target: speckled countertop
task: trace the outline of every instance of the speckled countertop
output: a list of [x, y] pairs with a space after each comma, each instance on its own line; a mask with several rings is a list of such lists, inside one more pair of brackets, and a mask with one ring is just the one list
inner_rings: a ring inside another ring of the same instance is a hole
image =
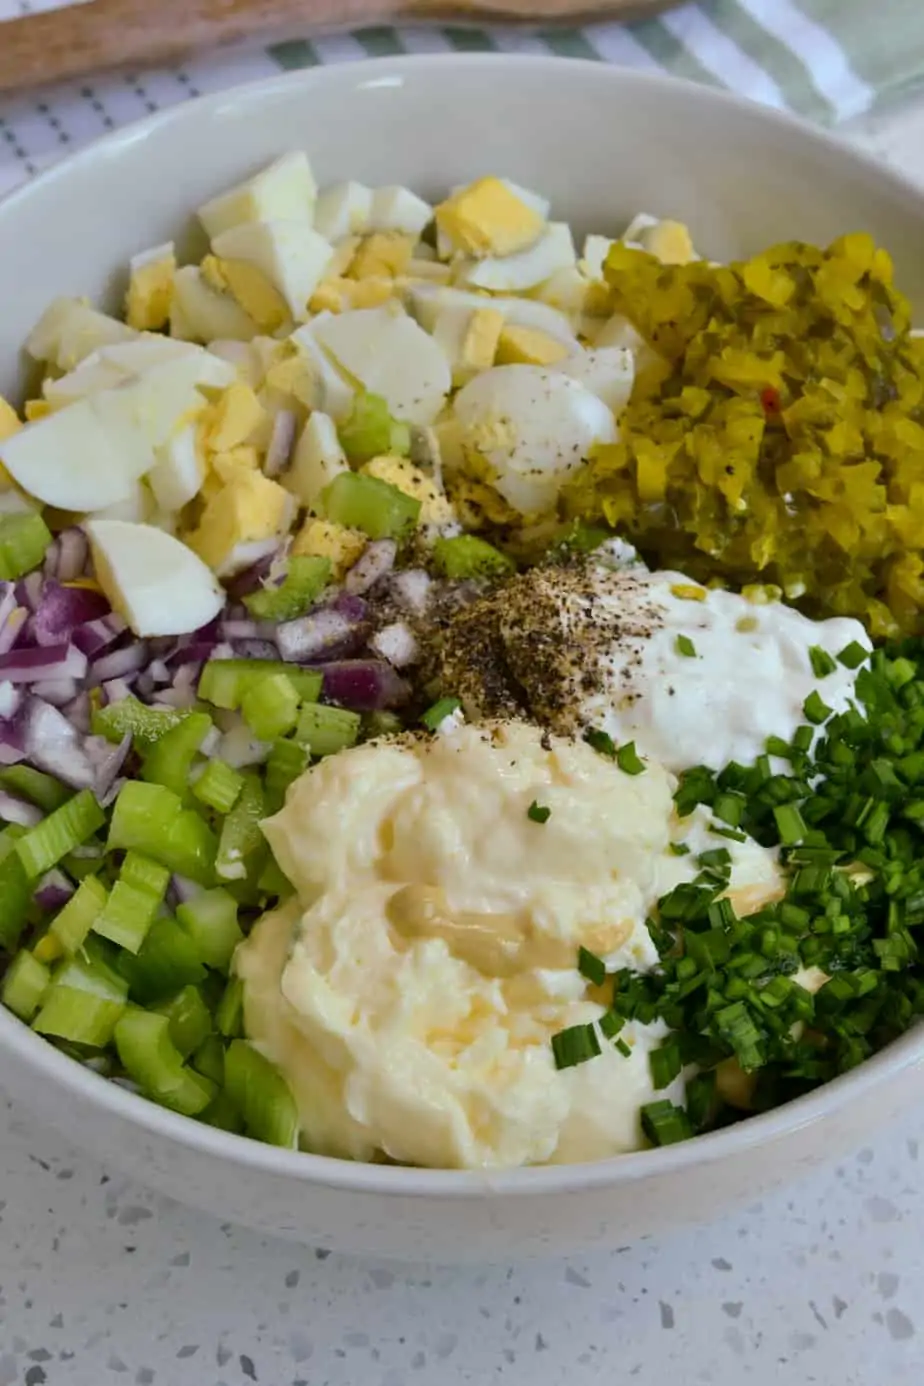
[[[787, 1192], [704, 1229], [581, 1260], [475, 1270], [429, 1269], [351, 1260], [259, 1237], [149, 1194], [78, 1152], [0, 1099], [0, 1386], [247, 1386], [457, 1386], [497, 1382], [511, 1386], [624, 1386], [727, 1386], [785, 1380], [797, 1386], [919, 1386], [924, 1377], [924, 1154], [924, 1113], [909, 1113], [901, 1125], [877, 1133], [849, 1162], [822, 1171]], [[866, 121], [850, 134], [924, 182], [924, 100], [897, 114]]]

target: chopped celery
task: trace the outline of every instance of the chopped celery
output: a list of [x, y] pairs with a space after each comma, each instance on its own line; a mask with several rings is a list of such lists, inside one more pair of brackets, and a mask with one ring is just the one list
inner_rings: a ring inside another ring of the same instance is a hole
[[301, 615], [311, 607], [330, 580], [331, 564], [329, 558], [307, 555], [289, 557], [287, 564], [287, 570], [283, 580], [277, 587], [264, 587], [244, 598], [245, 605], [256, 619], [280, 622], [290, 620]]
[[170, 873], [164, 866], [138, 852], [129, 850], [126, 854], [120, 870], [120, 879], [125, 883], [156, 897], [159, 903], [163, 900], [169, 883]]
[[194, 797], [220, 814], [226, 814], [231, 810], [241, 791], [243, 780], [239, 772], [222, 760], [215, 759], [208, 762], [199, 776], [191, 786]]
[[210, 1032], [194, 1052], [190, 1060], [192, 1067], [218, 1085], [222, 1087], [224, 1080], [224, 1044], [218, 1035]]
[[26, 832], [16, 844], [16, 851], [27, 875], [33, 880], [55, 866], [65, 856], [94, 833], [105, 822], [105, 815], [91, 792], [84, 789], [58, 808], [34, 828]]
[[185, 719], [167, 731], [145, 754], [140, 775], [145, 781], [166, 786], [181, 798], [187, 793], [189, 774], [194, 758], [214, 724], [208, 714], [203, 712], [190, 712]]
[[269, 855], [258, 882], [258, 887], [262, 895], [285, 899], [293, 894], [292, 884], [282, 871], [274, 857]]
[[0, 579], [7, 580], [19, 578], [41, 564], [53, 537], [39, 512], [31, 510], [0, 515]]
[[168, 1017], [170, 1024], [170, 1038], [184, 1060], [200, 1047], [213, 1032], [212, 1017], [199, 989], [188, 984], [170, 1000], [157, 1008], [160, 1013]]
[[50, 966], [60, 961], [65, 955], [65, 950], [50, 929], [35, 942], [32, 951], [34, 957], [43, 964]]
[[51, 922], [48, 932], [66, 954], [73, 955], [80, 949], [95, 921], [107, 904], [107, 890], [95, 876], [90, 875], [83, 879], [74, 894]]
[[259, 778], [251, 772], [244, 775], [244, 784], [236, 805], [223, 821], [215, 866], [216, 875], [223, 880], [241, 880], [247, 876], [249, 864], [247, 859], [265, 845], [259, 825], [265, 814], [265, 803], [263, 791]]
[[275, 741], [265, 766], [265, 786], [269, 802], [268, 807], [275, 809], [281, 807], [290, 784], [303, 774], [308, 764], [308, 753], [304, 747], [292, 740], [281, 739]]
[[73, 796], [74, 790], [47, 774], [33, 769], [27, 765], [19, 764], [0, 770], [0, 786], [29, 800], [47, 813], [52, 812]]
[[469, 533], [448, 538], [438, 538], [433, 544], [433, 559], [438, 569], [450, 580], [461, 580], [504, 576], [515, 572], [515, 564], [511, 559], [485, 540]]
[[260, 680], [272, 674], [285, 674], [294, 685], [301, 702], [315, 702], [321, 693], [323, 677], [320, 673], [278, 661], [243, 659], [211, 660], [205, 664], [200, 679], [198, 691], [200, 697], [216, 706], [229, 710], [239, 709], [246, 691]]
[[220, 1091], [207, 1109], [200, 1114], [201, 1121], [214, 1127], [235, 1134], [241, 1134], [244, 1130], [243, 1119], [226, 1092]]
[[286, 673], [267, 675], [249, 687], [242, 698], [241, 711], [247, 724], [259, 740], [270, 741], [287, 733], [294, 727], [298, 714], [300, 700], [295, 686]]
[[422, 502], [396, 487], [375, 477], [342, 471], [322, 492], [317, 500], [322, 517], [348, 528], [359, 529], [373, 539], [403, 539], [416, 527]]
[[133, 954], [137, 954], [156, 915], [160, 902], [157, 896], [118, 879], [113, 886], [105, 906], [93, 923], [92, 930]]
[[130, 960], [129, 978], [131, 999], [142, 1005], [161, 1001], [175, 994], [187, 985], [198, 985], [205, 979], [206, 969], [198, 955], [193, 941], [173, 917], [161, 917], [152, 924], [137, 955]]
[[369, 740], [401, 733], [405, 729], [400, 717], [395, 713], [384, 711], [367, 713], [363, 715], [361, 731], [363, 740]]
[[24, 867], [14, 847], [17, 838], [5, 838], [3, 843], [6, 853], [0, 860], [0, 949], [12, 953], [16, 948], [28, 914], [32, 893], [32, 889]]
[[291, 1149], [297, 1148], [299, 1121], [295, 1100], [282, 1074], [247, 1041], [236, 1038], [229, 1046], [225, 1056], [225, 1091], [242, 1115], [246, 1133], [254, 1139]]
[[119, 701], [94, 710], [92, 717], [92, 731], [117, 744], [127, 734], [131, 734], [136, 750], [152, 746], [168, 731], [183, 721], [190, 713], [190, 709], [155, 708], [145, 705], [131, 694]]
[[244, 937], [239, 926], [236, 900], [221, 887], [203, 892], [192, 900], [179, 906], [176, 913], [177, 921], [191, 940], [201, 961], [210, 967], [227, 974], [234, 950]]
[[295, 733], [296, 740], [303, 745], [315, 756], [325, 756], [353, 746], [358, 739], [361, 721], [360, 715], [344, 709], [318, 704], [310, 704], [302, 708]]
[[215, 1017], [217, 1027], [220, 1034], [227, 1038], [235, 1038], [243, 1034], [243, 985], [240, 979], [235, 977], [230, 980], [216, 1010]]
[[101, 1049], [110, 1042], [117, 1022], [125, 1010], [128, 986], [126, 981], [98, 960], [88, 961], [76, 957], [69, 960], [55, 973], [33, 1026], [36, 1031], [78, 1044]]
[[38, 1010], [51, 980], [50, 969], [24, 949], [16, 956], [5, 975], [0, 993], [0, 1002], [26, 1023], [30, 1022]]
[[96, 838], [92, 838], [62, 859], [61, 866], [71, 878], [80, 881], [88, 875], [96, 873], [104, 867], [106, 862], [106, 846]]
[[145, 1093], [161, 1104], [188, 1116], [197, 1115], [209, 1106], [215, 1096], [215, 1084], [183, 1064], [182, 1056], [171, 1040], [169, 1017], [132, 1008], [126, 1011], [115, 1028], [115, 1042], [119, 1057], [126, 1071]]
[[384, 454], [408, 456], [411, 445], [410, 427], [405, 423], [397, 421], [391, 415], [385, 398], [372, 392], [360, 391], [355, 396], [351, 412], [338, 428], [339, 441], [350, 463], [357, 466]]
[[216, 840], [210, 828], [194, 810], [183, 810], [180, 797], [163, 785], [129, 780], [121, 789], [113, 809], [109, 832], [108, 845], [110, 849], [134, 849], [152, 858], [170, 870], [199, 884], [213, 884]]

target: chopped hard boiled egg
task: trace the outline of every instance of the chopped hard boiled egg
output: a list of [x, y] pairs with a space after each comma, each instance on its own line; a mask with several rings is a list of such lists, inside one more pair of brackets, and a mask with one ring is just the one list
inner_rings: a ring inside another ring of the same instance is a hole
[[224, 260], [241, 261], [250, 264], [263, 274], [279, 292], [295, 321], [304, 321], [308, 316], [308, 303], [333, 255], [333, 248], [329, 241], [302, 220], [279, 220], [242, 223], [213, 238], [212, 244], [215, 254]]
[[301, 503], [309, 508], [313, 507], [320, 493], [339, 473], [348, 470], [347, 459], [339, 440], [336, 425], [331, 417], [317, 409], [311, 413], [298, 439], [290, 465], [283, 478], [283, 483]]
[[0, 395], [0, 441], [9, 438], [21, 428], [22, 424], [16, 410]]
[[353, 181], [347, 181], [326, 189], [319, 195], [315, 210], [314, 225], [316, 230], [329, 241], [336, 242], [348, 236], [365, 233], [370, 227], [372, 217], [373, 191], [363, 184]]
[[408, 188], [397, 185], [390, 185], [376, 189], [372, 196], [369, 225], [373, 231], [402, 232], [417, 240], [434, 215], [432, 207]]
[[257, 324], [262, 332], [273, 333], [291, 324], [288, 307], [280, 292], [261, 270], [247, 261], [238, 259], [224, 259], [211, 255], [204, 258], [200, 267], [205, 282], [217, 292], [231, 295], [252, 320]]
[[395, 487], [422, 503], [418, 522], [422, 525], [438, 527], [455, 524], [456, 516], [451, 504], [433, 480], [406, 458], [392, 455], [385, 455], [371, 459], [362, 469], [364, 473]]
[[295, 347], [297, 364], [303, 383], [296, 395], [312, 409], [320, 409], [339, 422], [349, 414], [353, 406], [355, 389], [321, 344], [320, 335], [327, 325], [334, 320], [331, 313], [318, 313], [310, 323], [292, 333], [289, 342]]
[[244, 223], [281, 219], [304, 220], [310, 224], [317, 195], [317, 186], [307, 156], [301, 151], [290, 151], [251, 178], [205, 203], [198, 211], [199, 218], [208, 236], [213, 239], [224, 232]]
[[234, 381], [217, 399], [210, 414], [205, 435], [206, 448], [214, 452], [223, 452], [252, 442], [260, 429], [265, 429], [268, 421], [266, 412], [252, 388], [241, 381]]
[[450, 307], [467, 308], [470, 312], [485, 308], [489, 308], [501, 314], [505, 323], [536, 328], [560, 340], [572, 351], [579, 349], [579, 343], [569, 318], [564, 313], [545, 303], [528, 298], [490, 296], [451, 286], [422, 283], [411, 286], [408, 292], [409, 308], [416, 320], [429, 332], [433, 332], [440, 313]]
[[415, 247], [415, 238], [402, 232], [392, 231], [376, 231], [361, 242], [346, 271], [348, 277], [359, 280], [376, 277], [393, 279], [406, 272]]
[[496, 361], [498, 365], [519, 363], [528, 365], [547, 366], [559, 363], [569, 355], [567, 346], [555, 338], [535, 328], [510, 325], [502, 330], [497, 346]]
[[637, 230], [637, 239], [642, 248], [667, 265], [685, 265], [697, 259], [688, 227], [684, 223], [666, 219]]
[[412, 423], [430, 424], [439, 412], [451, 387], [451, 373], [448, 359], [438, 343], [395, 304], [376, 309], [360, 310], [316, 320], [311, 324], [314, 337], [343, 370], [370, 392], [380, 395], [385, 399], [393, 416]]
[[635, 365], [632, 351], [626, 347], [612, 346], [586, 350], [566, 357], [556, 363], [556, 369], [578, 381], [600, 398], [617, 416], [628, 402], [634, 383]]
[[515, 254], [489, 256], [466, 264], [458, 276], [458, 283], [499, 293], [532, 289], [546, 280], [557, 271], [575, 265], [575, 253], [571, 229], [565, 222], [551, 223], [532, 244]]
[[337, 581], [352, 567], [364, 550], [368, 541], [364, 533], [329, 521], [310, 518], [294, 538], [290, 551], [293, 556], [308, 556], [325, 558], [330, 561], [332, 578]]
[[247, 314], [231, 294], [218, 291], [207, 283], [200, 267], [191, 265], [179, 269], [175, 276], [170, 318], [171, 337], [205, 344], [215, 339], [232, 339], [245, 342], [260, 334], [258, 324]]
[[554, 370], [524, 365], [499, 366], [476, 377], [458, 393], [454, 402], [454, 417], [461, 429], [459, 469], [493, 485], [502, 498], [522, 514], [540, 514], [553, 507], [560, 488], [596, 444], [615, 440], [616, 428], [612, 411], [584, 385]]
[[467, 305], [455, 305], [442, 308], [437, 315], [432, 328], [432, 336], [445, 353], [450, 363], [453, 386], [461, 386], [480, 371], [489, 368], [494, 364], [498, 343], [504, 327], [504, 317], [500, 311], [490, 306], [474, 308]]
[[157, 527], [109, 519], [95, 519], [86, 525], [97, 579], [113, 608], [123, 616], [137, 636], [148, 637], [184, 634], [199, 629], [217, 616], [225, 603], [225, 593], [207, 567], [187, 546]]
[[137, 334], [134, 329], [76, 299], [58, 298], [47, 308], [26, 340], [26, 351], [37, 360], [47, 362], [62, 371], [70, 371], [98, 348], [120, 342], [132, 341]]
[[482, 257], [511, 256], [525, 250], [539, 239], [545, 227], [544, 217], [499, 178], [487, 176], [459, 190], [435, 209], [435, 217], [438, 230], [447, 241], [453, 252]]
[[187, 542], [218, 576], [227, 576], [254, 561], [244, 546], [275, 541], [288, 532], [294, 513], [294, 502], [288, 491], [256, 470], [239, 467], [231, 478], [208, 502], [196, 529], [186, 536]]
[[161, 510], [168, 513], [176, 513], [194, 499], [201, 489], [206, 473], [205, 461], [198, 440], [199, 432], [197, 423], [191, 422], [179, 430], [155, 451], [156, 461], [147, 478], [156, 501]]
[[125, 317], [129, 326], [141, 331], [159, 331], [169, 323], [176, 263], [173, 242], [168, 242], [133, 257], [130, 262], [130, 279], [125, 302]]

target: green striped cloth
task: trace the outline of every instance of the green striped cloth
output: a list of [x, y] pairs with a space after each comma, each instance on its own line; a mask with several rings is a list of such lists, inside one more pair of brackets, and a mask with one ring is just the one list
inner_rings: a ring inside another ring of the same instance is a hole
[[602, 22], [577, 29], [544, 29], [527, 32], [504, 28], [371, 28], [337, 38], [296, 41], [271, 47], [268, 54], [284, 69], [369, 55], [448, 50], [544, 52], [600, 60], [637, 68], [659, 70], [731, 90], [778, 108], [791, 110], [828, 124], [846, 120], [924, 81], [924, 0], [699, 0], [652, 19], [629, 25]]

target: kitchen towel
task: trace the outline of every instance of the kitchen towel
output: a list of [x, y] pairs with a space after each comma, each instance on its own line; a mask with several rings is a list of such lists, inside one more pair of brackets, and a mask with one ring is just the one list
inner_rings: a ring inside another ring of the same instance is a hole
[[[423, 27], [373, 27], [348, 34], [225, 51], [193, 60], [182, 68], [103, 77], [62, 86], [35, 98], [0, 98], [0, 194], [86, 140], [178, 101], [286, 70], [381, 55], [459, 50], [557, 54], [670, 73], [733, 91], [834, 126], [924, 82], [924, 0], [700, 0], [636, 24], [601, 22], [570, 29]], [[34, 11], [59, 7], [69, 0], [0, 0], [0, 44], [3, 20]]]

